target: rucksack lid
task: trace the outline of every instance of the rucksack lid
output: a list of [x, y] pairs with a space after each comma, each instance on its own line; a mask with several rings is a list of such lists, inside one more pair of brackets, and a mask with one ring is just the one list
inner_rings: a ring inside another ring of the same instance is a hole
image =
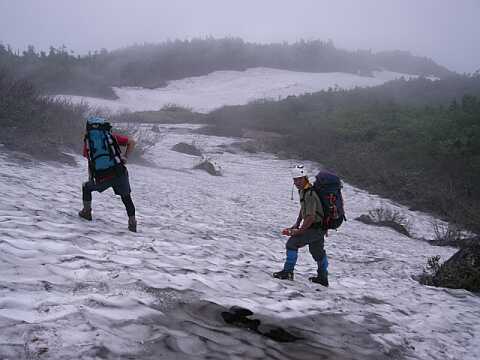
[[107, 122], [104, 118], [96, 116], [89, 116], [87, 119], [87, 124], [102, 124]]
[[90, 130], [94, 129], [98, 129], [108, 131], [110, 131], [112, 128], [111, 124], [108, 122], [103, 118], [94, 116], [90, 116], [87, 120], [86, 127], [87, 132]]

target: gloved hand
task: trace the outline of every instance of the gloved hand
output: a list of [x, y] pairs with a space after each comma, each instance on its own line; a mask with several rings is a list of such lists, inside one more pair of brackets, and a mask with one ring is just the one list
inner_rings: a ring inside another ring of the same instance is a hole
[[282, 235], [289, 236], [291, 236], [292, 230], [291, 228], [286, 228], [282, 230]]

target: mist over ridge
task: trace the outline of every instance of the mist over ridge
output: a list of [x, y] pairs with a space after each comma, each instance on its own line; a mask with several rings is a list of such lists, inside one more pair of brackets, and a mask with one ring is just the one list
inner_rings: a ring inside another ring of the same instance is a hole
[[158, 44], [135, 45], [111, 51], [104, 50], [91, 52], [84, 56], [74, 55], [65, 47], [57, 48], [51, 47], [48, 52], [37, 52], [32, 45], [20, 54], [7, 45], [0, 45], [0, 67], [6, 68], [19, 78], [31, 80], [43, 92], [51, 94], [59, 93], [114, 98], [111, 86], [136, 86], [148, 88], [155, 88], [165, 86], [167, 81], [203, 75], [220, 70], [245, 70], [249, 68], [264, 67], [305, 72], [343, 72], [366, 76], [372, 76], [373, 71], [382, 70], [424, 76], [434, 76], [442, 78], [454, 73], [428, 58], [415, 56], [406, 51], [386, 51], [375, 53], [369, 50], [348, 51], [335, 47], [332, 41], [313, 40], [309, 41], [302, 40], [291, 44], [286, 42], [280, 43], [262, 44], [252, 43], [233, 37], [217, 39], [211, 37], [202, 39], [166, 41]]
[[30, 44], [46, 52], [50, 45], [59, 48], [63, 45], [79, 54], [86, 54], [91, 50], [104, 48], [110, 50], [138, 43], [157, 43], [173, 39], [188, 39], [211, 36], [217, 38], [238, 37], [250, 42], [265, 44], [283, 42], [293, 43], [303, 39], [332, 39], [338, 47], [349, 50], [370, 49], [374, 52], [397, 49], [409, 51], [418, 56], [425, 56], [457, 72], [473, 73], [480, 68], [480, 44], [477, 40], [479, 33], [478, 19], [480, 15], [480, 3], [476, 0], [451, 1], [447, 0], [394, 0], [390, 1], [372, 0], [339, 0], [334, 2], [326, 0], [300, 0], [292, 2], [270, 0], [233, 2], [220, 0], [197, 1], [185, 0], [168, 1], [164, 0], [143, 0], [136, 2], [121, 0], [85, 0], [73, 3], [60, 0], [24, 0], [18, 1], [0, 0], [0, 42], [11, 45], [15, 51], [24, 51]]

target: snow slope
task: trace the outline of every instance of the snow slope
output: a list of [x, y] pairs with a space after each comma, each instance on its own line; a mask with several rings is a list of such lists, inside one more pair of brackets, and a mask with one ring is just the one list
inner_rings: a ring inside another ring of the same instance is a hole
[[413, 78], [418, 76], [385, 71], [374, 72], [373, 77], [368, 77], [345, 73], [311, 73], [265, 68], [254, 68], [244, 71], [217, 71], [204, 76], [192, 77], [169, 82], [166, 87], [151, 90], [131, 87], [113, 88], [119, 99], [115, 101], [88, 97], [59, 95], [75, 102], [85, 102], [96, 107], [105, 108], [115, 112], [125, 110], [135, 111], [158, 110], [168, 104], [175, 104], [191, 108], [195, 111], [205, 113], [224, 105], [241, 105], [255, 100], [267, 98], [276, 100], [284, 98], [290, 95], [297, 95], [335, 88], [350, 89], [356, 87], [364, 87], [380, 85], [386, 82], [400, 77]]
[[[77, 167], [33, 162], [15, 163], [0, 154], [0, 335], [0, 359], [377, 359], [477, 359], [480, 342], [480, 298], [465, 291], [426, 287], [412, 280], [412, 275], [420, 273], [428, 257], [440, 254], [444, 261], [455, 249], [433, 247], [424, 241], [407, 238], [389, 229], [368, 226], [352, 219], [380, 205], [401, 209], [411, 219], [414, 235], [429, 238], [431, 217], [411, 212], [388, 201], [347, 185], [345, 191], [348, 222], [326, 239], [326, 248], [330, 258], [331, 287], [326, 289], [307, 281], [315, 265], [306, 248], [301, 250], [294, 283], [272, 279], [271, 273], [280, 269], [283, 263], [285, 238], [279, 234], [281, 228], [292, 224], [298, 211], [298, 199], [291, 200], [290, 161], [276, 159], [269, 155], [225, 151], [225, 146], [239, 140], [192, 134], [188, 125], [160, 126], [162, 137], [147, 155], [156, 167], [130, 165], [129, 169], [139, 223], [139, 232], [135, 234], [126, 231], [126, 217], [122, 203], [111, 191], [94, 195], [94, 221], [90, 223], [78, 218], [76, 213], [81, 204], [80, 186], [87, 169], [81, 158]], [[278, 343], [248, 330], [226, 324], [219, 314], [234, 305], [247, 307], [265, 324], [281, 326], [303, 339], [293, 343]], [[200, 159], [169, 150], [175, 143], [193, 141], [222, 166], [224, 175], [215, 177], [193, 167]], [[311, 172], [317, 168], [316, 164], [306, 163]]]

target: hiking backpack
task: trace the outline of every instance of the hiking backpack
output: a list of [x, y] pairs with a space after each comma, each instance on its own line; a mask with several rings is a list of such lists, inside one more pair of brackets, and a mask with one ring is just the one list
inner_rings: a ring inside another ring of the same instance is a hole
[[102, 118], [94, 117], [90, 117], [87, 121], [85, 140], [86, 147], [88, 151], [89, 167], [90, 174], [93, 179], [98, 180], [103, 177], [122, 174], [125, 172], [125, 168], [122, 162], [120, 148], [115, 138], [111, 132], [111, 125]]
[[324, 213], [323, 224], [323, 230], [336, 229], [346, 220], [344, 209], [343, 199], [341, 191], [342, 185], [340, 178], [332, 173], [321, 171], [316, 175], [316, 179], [313, 185], [313, 189], [317, 194], [321, 201]]

